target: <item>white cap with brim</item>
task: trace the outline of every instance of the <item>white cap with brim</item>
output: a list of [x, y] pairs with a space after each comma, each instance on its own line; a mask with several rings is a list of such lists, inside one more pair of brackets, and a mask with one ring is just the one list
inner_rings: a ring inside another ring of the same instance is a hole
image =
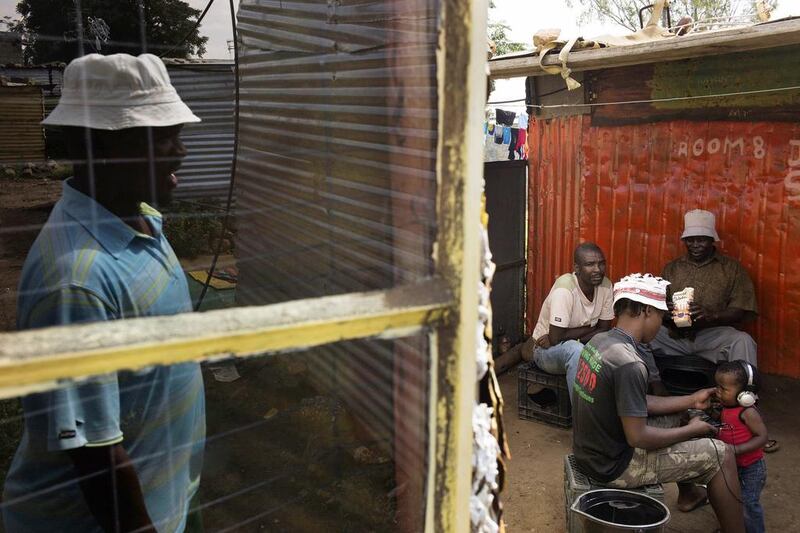
[[171, 83], [165, 65], [156, 55], [142, 54], [137, 57], [127, 54], [115, 54], [107, 56], [91, 54], [73, 60], [64, 70], [62, 94], [58, 104], [42, 124], [50, 126], [75, 126], [103, 130], [117, 130], [136, 127], [160, 127], [201, 121], [182, 100]]
[[618, 300], [625, 298], [651, 306], [664, 311], [668, 310], [666, 303], [667, 286], [671, 283], [659, 277], [652, 276], [651, 274], [643, 274], [636, 273], [622, 278], [619, 282], [615, 283], [613, 289], [613, 300], [615, 305]]
[[687, 212], [684, 216], [685, 226], [681, 239], [698, 236], [704, 236], [712, 238], [716, 241], [720, 240], [715, 228], [715, 215], [708, 211], [696, 209]]

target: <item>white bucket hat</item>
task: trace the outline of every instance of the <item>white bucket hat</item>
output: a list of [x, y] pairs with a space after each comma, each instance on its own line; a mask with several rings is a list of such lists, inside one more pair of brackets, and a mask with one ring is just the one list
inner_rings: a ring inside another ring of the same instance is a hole
[[713, 238], [716, 242], [720, 240], [715, 228], [715, 215], [708, 211], [696, 209], [687, 212], [684, 216], [685, 226], [681, 239], [697, 236], [705, 236]]
[[58, 104], [42, 124], [46, 125], [79, 126], [102, 130], [116, 130], [135, 127], [160, 127], [200, 121], [183, 102], [171, 83], [165, 66], [159, 57], [151, 54], [142, 54], [137, 57], [126, 54], [115, 54], [106, 56], [91, 54], [75, 59], [64, 70], [62, 94]]
[[643, 274], [636, 273], [622, 278], [619, 282], [615, 283], [613, 289], [613, 301], [615, 305], [618, 300], [625, 298], [651, 306], [664, 311], [668, 310], [666, 302], [667, 286], [671, 283], [659, 277], [655, 277], [650, 274]]

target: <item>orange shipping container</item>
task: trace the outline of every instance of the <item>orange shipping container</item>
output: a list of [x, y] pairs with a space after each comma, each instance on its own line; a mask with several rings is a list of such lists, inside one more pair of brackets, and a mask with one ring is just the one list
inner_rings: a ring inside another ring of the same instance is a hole
[[621, 126], [593, 125], [589, 115], [532, 120], [529, 127], [531, 151], [530, 172], [527, 328], [529, 332], [555, 277], [572, 269], [571, 251], [580, 241], [596, 241], [606, 253], [612, 280], [631, 272], [660, 272], [666, 262], [686, 252], [680, 240], [684, 212], [698, 207], [716, 213], [721, 251], [741, 261], [755, 284], [760, 312], [758, 319], [747, 327], [759, 346], [759, 365], [762, 371], [800, 378], [800, 268], [800, 197], [800, 124], [793, 122], [747, 122], [718, 120], [698, 121], [676, 120]]

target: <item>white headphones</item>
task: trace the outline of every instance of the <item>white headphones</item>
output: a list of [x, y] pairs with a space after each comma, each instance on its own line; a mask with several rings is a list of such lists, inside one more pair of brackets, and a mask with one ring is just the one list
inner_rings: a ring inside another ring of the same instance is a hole
[[744, 370], [747, 377], [747, 382], [744, 388], [737, 396], [737, 401], [739, 405], [746, 408], [754, 406], [758, 398], [757, 393], [757, 386], [755, 382], [755, 371], [751, 364], [742, 360], [738, 360]]

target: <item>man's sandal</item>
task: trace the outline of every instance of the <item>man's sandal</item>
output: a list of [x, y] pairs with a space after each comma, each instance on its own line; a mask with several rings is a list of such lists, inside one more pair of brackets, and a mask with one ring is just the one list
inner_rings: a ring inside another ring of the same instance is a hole
[[769, 439], [763, 448], [763, 451], [767, 453], [772, 453], [776, 452], [780, 449], [780, 445], [777, 440], [773, 439]]

